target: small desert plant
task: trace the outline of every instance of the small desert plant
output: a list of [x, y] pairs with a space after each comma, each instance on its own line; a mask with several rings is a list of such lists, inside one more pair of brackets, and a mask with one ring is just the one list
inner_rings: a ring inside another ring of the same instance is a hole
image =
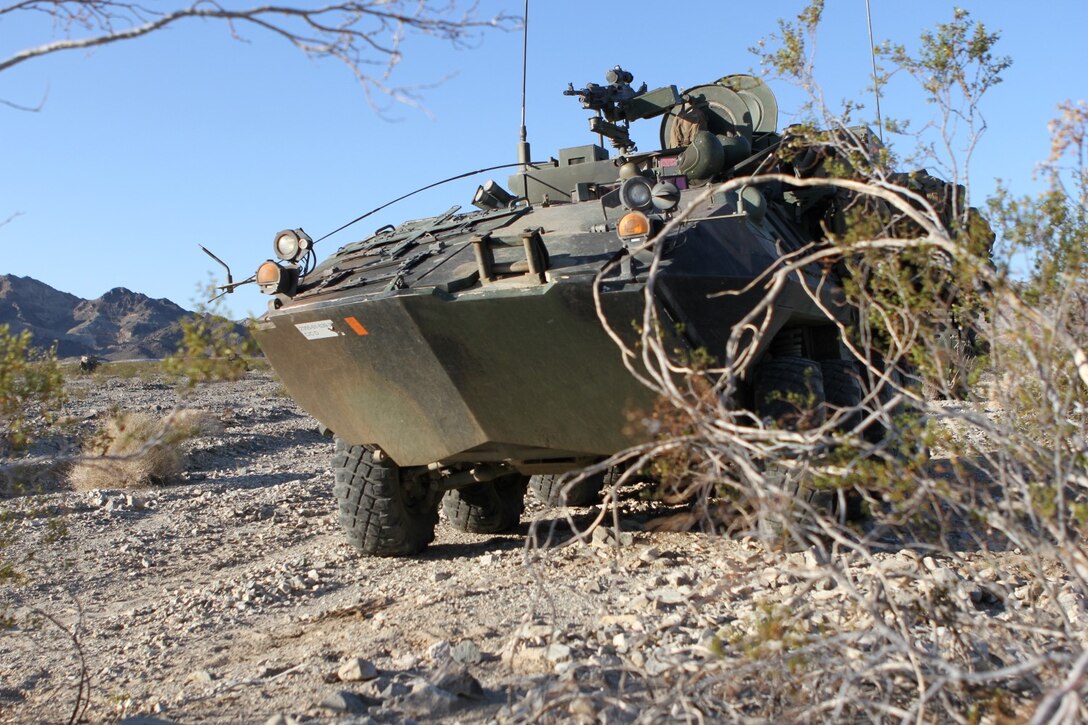
[[121, 412], [109, 418], [103, 430], [89, 442], [85, 449], [86, 456], [73, 467], [69, 477], [70, 483], [75, 490], [90, 490], [106, 488], [132, 488], [169, 483], [178, 477], [184, 469], [185, 456], [181, 444], [192, 437], [213, 432], [217, 429], [217, 422], [206, 412], [194, 410], [179, 410], [161, 418], [138, 412]]
[[272, 370], [271, 365], [266, 357], [260, 356], [253, 357], [246, 360], [249, 369], [254, 371], [271, 372]]
[[0, 456], [6, 456], [26, 446], [30, 439], [36, 422], [47, 424], [64, 398], [64, 380], [53, 351], [40, 352], [33, 349], [31, 332], [12, 333], [8, 325], [0, 325]]
[[257, 352], [256, 342], [248, 333], [239, 333], [237, 324], [219, 314], [219, 300], [210, 303], [198, 305], [198, 310], [190, 317], [181, 323], [183, 336], [176, 353], [163, 360], [162, 367], [166, 374], [177, 378], [190, 388], [200, 383], [236, 380], [242, 377], [249, 369], [248, 358], [252, 358]]

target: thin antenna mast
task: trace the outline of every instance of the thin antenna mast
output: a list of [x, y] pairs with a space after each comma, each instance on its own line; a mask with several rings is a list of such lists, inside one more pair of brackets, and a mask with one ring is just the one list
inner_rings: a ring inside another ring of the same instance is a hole
[[528, 165], [531, 157], [530, 152], [530, 145], [527, 140], [526, 115], [527, 57], [528, 19], [529, 0], [525, 0], [524, 7], [523, 32], [522, 84], [521, 105], [521, 117], [520, 136], [518, 148], [518, 160], [523, 177], [524, 187], [523, 191], [525, 198], [528, 198]]
[[883, 127], [880, 108], [880, 98], [879, 83], [877, 75], [877, 68], [875, 58], [875, 47], [873, 37], [870, 0], [865, 0], [871, 56], [872, 68], [872, 74], [876, 106], [876, 112], [878, 127], [878, 132], [881, 143], [883, 144]]

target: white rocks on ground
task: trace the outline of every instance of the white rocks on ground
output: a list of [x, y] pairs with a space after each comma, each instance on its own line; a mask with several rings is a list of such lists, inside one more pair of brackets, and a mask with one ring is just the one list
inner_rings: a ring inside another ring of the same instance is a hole
[[[585, 543], [539, 551], [525, 547], [525, 529], [507, 536], [473, 536], [440, 524], [434, 544], [419, 557], [362, 560], [345, 542], [337, 524], [328, 464], [334, 446], [264, 372], [250, 372], [242, 382], [200, 387], [184, 406], [210, 411], [223, 422], [222, 431], [190, 441], [188, 469], [181, 484], [137, 491], [58, 492], [0, 502], [16, 523], [18, 552], [48, 551], [25, 565], [30, 585], [0, 592], [19, 612], [35, 606], [76, 631], [90, 680], [89, 720], [110, 721], [141, 715], [182, 722], [399, 722], [408, 718], [454, 722], [531, 721], [546, 711], [559, 719], [592, 723], [603, 704], [596, 697], [623, 682], [699, 671], [719, 659], [730, 641], [757, 630], [769, 606], [815, 606], [810, 627], [839, 631], [846, 592], [831, 576], [810, 576], [820, 562], [812, 551], [773, 557], [754, 542], [638, 529], [652, 505], [632, 498], [619, 529], [599, 527]], [[1085, 602], [1067, 588], [1038, 588], [1013, 553], [993, 561], [968, 553], [955, 563], [904, 549], [873, 558], [894, 598], [949, 594], [984, 617], [999, 617], [1004, 608], [1059, 607], [1079, 622], [1088, 621]], [[68, 719], [80, 667], [69, 638], [55, 628], [9, 632], [0, 642], [0, 710], [11, 722]], [[79, 420], [116, 406], [136, 410], [167, 410], [178, 402], [173, 388], [157, 379], [96, 386], [86, 381], [66, 411]], [[612, 720], [632, 720], [640, 714], [635, 693], [611, 700]], [[530, 501], [524, 521], [557, 517]], [[67, 538], [51, 544], [52, 524], [61, 521]], [[927, 585], [942, 590], [919, 591], [911, 584], [925, 571]], [[584, 525], [593, 512], [574, 511]], [[684, 719], [666, 709], [663, 719]]]

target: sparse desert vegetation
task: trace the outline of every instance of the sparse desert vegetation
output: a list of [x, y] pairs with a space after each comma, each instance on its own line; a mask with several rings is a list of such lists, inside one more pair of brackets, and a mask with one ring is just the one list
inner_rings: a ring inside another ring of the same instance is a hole
[[210, 435], [221, 430], [218, 420], [207, 412], [188, 409], [177, 409], [162, 417], [136, 411], [119, 411], [109, 416], [102, 429], [85, 444], [81, 455], [69, 474], [69, 484], [76, 491], [137, 488], [174, 483], [185, 469], [184, 443], [193, 437]]

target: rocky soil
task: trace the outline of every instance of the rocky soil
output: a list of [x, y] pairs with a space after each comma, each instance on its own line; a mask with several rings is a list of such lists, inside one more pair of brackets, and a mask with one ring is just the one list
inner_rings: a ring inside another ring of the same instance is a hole
[[[242, 382], [208, 385], [180, 402], [174, 389], [160, 379], [77, 380], [68, 412], [89, 429], [112, 407], [167, 412], [176, 405], [209, 411], [223, 423], [220, 431], [192, 440], [184, 483], [138, 490], [61, 491], [0, 501], [15, 523], [12, 551], [37, 554], [26, 566], [27, 582], [0, 590], [17, 613], [38, 612], [39, 626], [20, 625], [0, 636], [0, 722], [68, 721], [82, 692], [89, 693], [85, 719], [95, 722], [299, 722], [506, 721], [653, 722], [742, 716], [731, 708], [732, 693], [704, 676], [721, 657], [725, 633], [756, 626], [768, 603], [825, 602], [830, 626], [843, 593], [834, 581], [805, 579], [814, 552], [773, 553], [749, 538], [647, 530], [647, 521], [675, 510], [661, 510], [630, 490], [619, 518], [620, 532], [601, 528], [587, 543], [573, 541], [564, 515], [531, 503], [518, 533], [486, 537], [459, 533], [441, 521], [435, 543], [419, 557], [363, 560], [344, 541], [336, 521], [329, 464], [334, 444], [294, 405], [269, 373], [252, 370]], [[1014, 552], [998, 563], [969, 550], [954, 564], [893, 547], [870, 563], [890, 569], [938, 568], [989, 617], [1023, 606], [1032, 596]], [[597, 510], [573, 510], [573, 521], [585, 526]]]

